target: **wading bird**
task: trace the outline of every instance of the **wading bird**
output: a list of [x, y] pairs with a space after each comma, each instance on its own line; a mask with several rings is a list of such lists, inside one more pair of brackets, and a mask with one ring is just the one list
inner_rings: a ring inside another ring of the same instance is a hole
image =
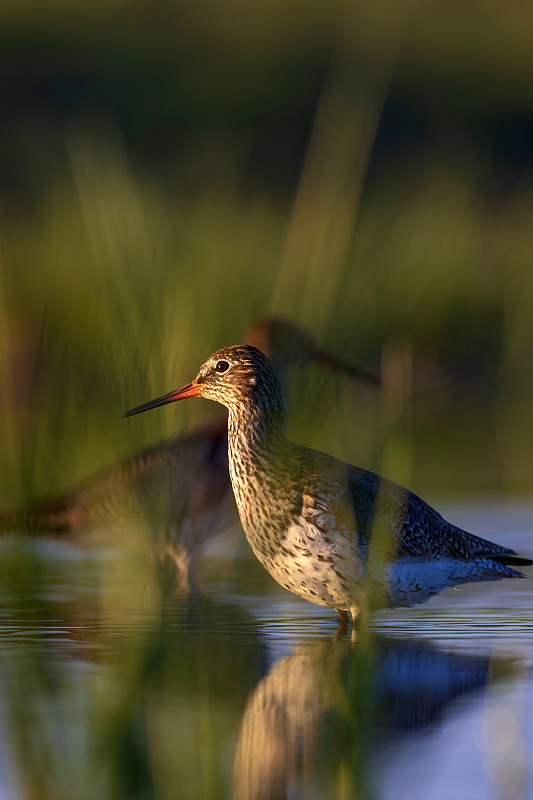
[[343, 462], [331, 456], [287, 441], [283, 431], [285, 414], [280, 381], [270, 361], [254, 346], [239, 345], [220, 349], [203, 363], [195, 380], [181, 388], [124, 413], [128, 416], [189, 397], [201, 396], [219, 402], [229, 409], [228, 427], [230, 476], [241, 522], [253, 552], [271, 575], [285, 588], [311, 602], [336, 609], [343, 624], [351, 612], [353, 621], [366, 601], [373, 607], [409, 606], [426, 600], [449, 585], [508, 577], [523, 577], [509, 565], [531, 564], [531, 560], [520, 558], [510, 549], [472, 535], [451, 524], [415, 494], [371, 472]]
[[[225, 413], [190, 434], [157, 444], [90, 477], [70, 492], [62, 496], [34, 502], [25, 508], [0, 511], [0, 529], [5, 532], [23, 531], [31, 534], [68, 536], [83, 540], [91, 532], [91, 541], [113, 543], [120, 539], [120, 529], [128, 537], [132, 524], [146, 521], [151, 535], [150, 545], [159, 553], [169, 555], [178, 568], [180, 588], [187, 590], [193, 582], [195, 561], [205, 542], [238, 520], [228, 472], [227, 419]], [[291, 368], [315, 362], [325, 368], [335, 369], [377, 385], [380, 380], [365, 370], [352, 366], [321, 350], [308, 333], [289, 321], [270, 317], [258, 321], [243, 337], [268, 354], [282, 383]]]

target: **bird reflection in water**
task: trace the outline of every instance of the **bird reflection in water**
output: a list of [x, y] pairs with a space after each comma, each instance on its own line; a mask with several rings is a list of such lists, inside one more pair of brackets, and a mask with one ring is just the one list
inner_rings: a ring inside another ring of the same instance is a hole
[[339, 631], [332, 639], [304, 644], [274, 665], [250, 695], [243, 715], [234, 760], [234, 800], [277, 800], [289, 797], [321, 798], [338, 796], [340, 781], [347, 797], [368, 796], [371, 779], [369, 768], [373, 758], [398, 736], [435, 723], [445, 715], [451, 702], [486, 687], [490, 681], [514, 671], [514, 661], [442, 651], [421, 641], [379, 636], [355, 642]]
[[[308, 800], [365, 796], [372, 757], [387, 754], [386, 745], [407, 730], [421, 729], [443, 717], [451, 701], [483, 688], [493, 678], [511, 673], [510, 663], [443, 652], [418, 641], [369, 636], [364, 626], [354, 641], [344, 634], [306, 643], [268, 669], [274, 630], [257, 621], [241, 602], [219, 596], [160, 597], [150, 608], [140, 596], [136, 576], [122, 557], [118, 574], [110, 560], [91, 565], [45, 553], [38, 561], [30, 547], [21, 571], [21, 555], [6, 548], [0, 563], [4, 618], [0, 649], [0, 697], [9, 729], [10, 766], [30, 789], [19, 797], [77, 797], [84, 775], [106, 775], [114, 789], [99, 796], [154, 800], [164, 798], [230, 797], [231, 762], [234, 761], [234, 800], [271, 800], [290, 797]], [[301, 636], [301, 630], [286, 629], [283, 636]], [[79, 748], [80, 741], [99, 745]], [[64, 763], [78, 765], [65, 771]]]

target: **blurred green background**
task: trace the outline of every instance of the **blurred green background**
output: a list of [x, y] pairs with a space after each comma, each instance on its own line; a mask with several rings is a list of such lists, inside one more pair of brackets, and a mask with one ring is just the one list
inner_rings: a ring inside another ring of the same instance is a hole
[[118, 418], [122, 410], [192, 379], [201, 361], [217, 347], [239, 341], [252, 321], [267, 313], [286, 315], [310, 329], [321, 344], [355, 362], [384, 370], [383, 394], [310, 373], [296, 377], [289, 418], [292, 437], [380, 471], [426, 494], [529, 494], [532, 476], [531, 345], [533, 297], [532, 248], [533, 18], [528, 2], [342, 2], [338, 0], [204, 0], [23, 4], [4, 0], [0, 9], [0, 220], [1, 250], [0, 295], [0, 499], [4, 506], [63, 490], [95, 469], [175, 431], [190, 429], [215, 411], [211, 403], [188, 403], [126, 424]]
[[[120, 420], [121, 411], [188, 382], [212, 350], [241, 340], [247, 327], [264, 314], [283, 314], [311, 330], [320, 344], [348, 360], [383, 372], [383, 392], [309, 369], [293, 377], [289, 414], [290, 437], [391, 476], [433, 500], [439, 495], [530, 496], [533, 473], [532, 363], [533, 303], [533, 16], [529, 1], [415, 0], [157, 0], [25, 3], [2, 0], [0, 18], [0, 505], [13, 507], [31, 497], [62, 492], [94, 471], [174, 433], [191, 429], [220, 410], [208, 402], [187, 402], [130, 420]], [[260, 629], [255, 617], [214, 591], [197, 606], [164, 606], [157, 581], [151, 583], [138, 556], [103, 557], [5, 542], [0, 562], [2, 758], [21, 798], [212, 798], [229, 795], [233, 753], [245, 704], [264, 669], [268, 622]], [[361, 679], [352, 691], [361, 713], [346, 714], [348, 765], [357, 773], [368, 711], [367, 668], [357, 664]], [[248, 581], [241, 595], [278, 591], [252, 559], [240, 569]], [[340, 797], [352, 797], [345, 763], [332, 773]], [[316, 609], [309, 606], [310, 625], [315, 636]], [[331, 635], [328, 618], [320, 634]]]

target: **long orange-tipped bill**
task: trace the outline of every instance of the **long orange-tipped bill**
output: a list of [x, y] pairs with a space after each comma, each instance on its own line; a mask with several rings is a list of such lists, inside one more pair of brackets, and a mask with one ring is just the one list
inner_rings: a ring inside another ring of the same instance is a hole
[[340, 370], [352, 376], [366, 381], [376, 386], [381, 386], [381, 380], [379, 376], [371, 372], [359, 367], [353, 366], [325, 352], [321, 351], [315, 357], [315, 361], [321, 366], [330, 369], [335, 369]]
[[123, 418], [131, 416], [167, 404], [184, 399], [201, 395], [203, 384], [197, 383], [193, 381], [176, 390], [170, 392], [164, 395], [133, 408], [122, 414]]

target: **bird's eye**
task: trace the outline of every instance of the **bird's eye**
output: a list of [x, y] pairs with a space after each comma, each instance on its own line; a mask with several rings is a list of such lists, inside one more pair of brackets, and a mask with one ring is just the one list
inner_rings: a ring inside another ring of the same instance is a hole
[[221, 360], [216, 363], [215, 367], [215, 371], [220, 374], [224, 373], [228, 370], [230, 366], [229, 362], [228, 362], [224, 360]]

